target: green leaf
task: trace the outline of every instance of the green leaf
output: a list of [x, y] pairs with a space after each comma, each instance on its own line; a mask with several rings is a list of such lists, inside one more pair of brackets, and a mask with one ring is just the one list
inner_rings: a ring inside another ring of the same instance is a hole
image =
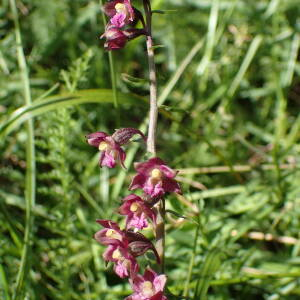
[[175, 13], [179, 10], [153, 10], [151, 11], [153, 15], [153, 13], [161, 14], [170, 13]]
[[[32, 118], [43, 114], [49, 111], [75, 105], [91, 103], [113, 103], [113, 91], [109, 89], [92, 89], [90, 90], [81, 90], [77, 92], [71, 93], [67, 93], [60, 95], [53, 96], [45, 98], [42, 100], [34, 101], [32, 104], [23, 106], [18, 109], [12, 113], [9, 117], [4, 123], [0, 125], [0, 136], [8, 135], [21, 124], [27, 120]], [[134, 103], [136, 105], [142, 103], [147, 103], [144, 99], [135, 95], [130, 94], [118, 93], [120, 104], [130, 104]]]
[[165, 105], [161, 105], [160, 107], [159, 105], [159, 108], [163, 108], [164, 109], [168, 112], [176, 112], [188, 114], [190, 114], [192, 113], [188, 111], [179, 107], [169, 106]]
[[155, 45], [150, 48], [155, 49], [160, 48], [164, 48], [167, 46], [163, 45]]
[[210, 283], [213, 276], [220, 267], [221, 265], [221, 259], [223, 255], [223, 254], [219, 249], [215, 248], [210, 251], [206, 256], [203, 264], [200, 270], [199, 278], [196, 287], [194, 298], [194, 300], [199, 300], [197, 299], [205, 300]]
[[2, 290], [2, 296], [4, 297], [3, 300], [9, 300], [10, 298], [9, 294], [9, 290], [7, 281], [5, 272], [3, 267], [1, 263], [0, 265], [0, 290]]
[[126, 82], [137, 84], [143, 84], [148, 83], [148, 79], [141, 78], [135, 77], [125, 73], [122, 73], [121, 76], [122, 80], [124, 80]]

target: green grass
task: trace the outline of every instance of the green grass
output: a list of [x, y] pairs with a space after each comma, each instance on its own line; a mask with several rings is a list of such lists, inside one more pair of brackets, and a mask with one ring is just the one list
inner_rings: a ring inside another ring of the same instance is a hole
[[[297, 0], [271, 1], [222, 0], [208, 1], [153, 0], [153, 8], [167, 13], [154, 15], [153, 28], [155, 44], [164, 46], [155, 49], [158, 72], [160, 113], [158, 128], [158, 155], [176, 169], [180, 169], [179, 177], [184, 193], [184, 197], [168, 196], [167, 209], [177, 214], [167, 213], [166, 270], [168, 277], [168, 289], [169, 299], [227, 300], [232, 299], [297, 300], [300, 296], [300, 207], [299, 169], [300, 137], [300, 66], [299, 59], [300, 37], [300, 8]], [[73, 1], [3, 0], [0, 9], [0, 145], [1, 153], [0, 188], [0, 299], [84, 299], [119, 300], [130, 294], [129, 284], [114, 275], [111, 266], [106, 267], [101, 257], [104, 248], [95, 242], [92, 235], [100, 228], [94, 221], [99, 218], [122, 220], [116, 213], [120, 200], [129, 193], [127, 187], [134, 173], [132, 162], [144, 160], [145, 147], [134, 141], [127, 146], [127, 171], [119, 169], [107, 170], [98, 168], [98, 153], [85, 143], [85, 135], [96, 130], [111, 132], [119, 126], [146, 129], [147, 117], [148, 71], [145, 45], [142, 37], [132, 41], [124, 49], [109, 56], [103, 49], [103, 42], [98, 39], [104, 30], [99, 1]]]

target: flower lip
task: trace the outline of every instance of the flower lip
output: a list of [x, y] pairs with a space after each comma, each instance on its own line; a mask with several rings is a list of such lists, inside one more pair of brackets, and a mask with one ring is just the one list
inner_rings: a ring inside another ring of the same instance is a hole
[[119, 249], [117, 249], [113, 251], [112, 256], [113, 259], [119, 260], [123, 257]]
[[153, 284], [149, 281], [144, 281], [141, 285], [141, 289], [144, 296], [149, 297], [153, 296], [155, 292], [153, 289]]

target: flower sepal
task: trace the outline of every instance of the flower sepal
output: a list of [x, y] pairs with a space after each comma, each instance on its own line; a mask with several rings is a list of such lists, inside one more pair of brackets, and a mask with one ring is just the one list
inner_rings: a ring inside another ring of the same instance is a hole
[[146, 141], [146, 137], [145, 136], [140, 130], [133, 128], [121, 128], [116, 130], [112, 137], [119, 145], [123, 145], [127, 143], [134, 135], [139, 134], [142, 138], [145, 142]]

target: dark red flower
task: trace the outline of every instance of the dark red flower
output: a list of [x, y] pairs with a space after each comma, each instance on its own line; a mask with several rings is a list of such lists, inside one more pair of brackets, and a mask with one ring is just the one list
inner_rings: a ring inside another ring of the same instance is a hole
[[147, 268], [145, 271], [143, 276], [137, 275], [129, 280], [130, 283], [134, 292], [134, 293], [124, 300], [167, 300], [166, 296], [163, 295], [163, 292], [167, 279], [165, 274], [160, 275], [156, 274], [151, 268]]
[[114, 222], [110, 220], [97, 220], [97, 222], [105, 228], [97, 232], [94, 237], [100, 243], [109, 247], [106, 250], [103, 254], [104, 260], [113, 262], [115, 263], [114, 268], [116, 274], [122, 278], [135, 274], [138, 270], [138, 265], [136, 259], [137, 256], [143, 255], [146, 251], [151, 250], [153, 251], [157, 259], [157, 262], [160, 263], [159, 257], [156, 250], [151, 241], [147, 239], [144, 235], [130, 231], [121, 230], [118, 225]]
[[100, 166], [106, 166], [110, 168], [114, 168], [115, 167], [117, 162], [121, 162], [120, 163], [124, 168], [124, 161], [126, 157], [126, 155], [124, 151], [116, 141], [110, 136], [103, 132], [97, 132], [90, 134], [87, 136], [87, 140], [89, 144], [93, 146], [98, 148], [101, 153], [100, 158]]
[[119, 245], [128, 244], [128, 241], [123, 231], [119, 228], [118, 224], [110, 220], [97, 220], [96, 222], [103, 226], [104, 228], [96, 233], [94, 237], [100, 243], [104, 245]]
[[134, 10], [132, 6], [131, 5], [130, 0], [113, 0], [115, 1], [110, 1], [105, 4], [104, 7], [104, 12], [111, 18], [110, 21], [111, 24], [118, 28], [120, 28], [128, 24], [134, 20]]
[[108, 24], [104, 33], [100, 38], [106, 38], [106, 43], [105, 41], [104, 48], [107, 50], [115, 50], [120, 49], [124, 47], [128, 40], [128, 38], [125, 33], [124, 31], [123, 31], [111, 24]]
[[167, 192], [173, 192], [181, 194], [181, 189], [179, 185], [175, 179], [174, 179], [177, 173], [178, 172], [173, 170], [169, 167], [159, 158], [155, 157], [150, 159], [146, 162], [139, 163], [135, 163], [135, 168], [138, 173], [133, 179], [129, 187], [129, 190], [133, 190], [139, 188], [143, 189], [144, 192], [149, 195], [153, 198], [157, 198], [163, 196]]
[[145, 140], [143, 133], [136, 129], [132, 128], [123, 128], [116, 130], [114, 134], [110, 136], [104, 132], [97, 132], [87, 135], [87, 141], [90, 145], [98, 148], [101, 153], [99, 162], [101, 166], [106, 166], [113, 169], [118, 161], [125, 169], [124, 163], [126, 156], [124, 150], [120, 147], [127, 143], [133, 135], [138, 134], [142, 136]]
[[104, 33], [100, 38], [106, 38], [106, 43], [105, 41], [104, 48], [107, 50], [117, 50], [122, 48], [126, 45], [127, 41], [131, 40], [141, 35], [145, 34], [145, 30], [143, 29], [139, 29], [131, 28], [124, 30], [122, 30], [114, 25], [109, 23], [106, 27], [106, 29]]
[[105, 261], [110, 261], [115, 263], [114, 268], [114, 270], [119, 277], [123, 278], [133, 275], [131, 274], [136, 274], [138, 271], [139, 267], [135, 258], [129, 251], [130, 250], [128, 246], [112, 244], [113, 245], [109, 245], [105, 252], [103, 253], [103, 257]]
[[133, 228], [142, 229], [148, 227], [148, 223], [147, 218], [148, 218], [153, 221], [155, 221], [156, 215], [153, 209], [151, 209], [149, 205], [141, 198], [134, 194], [130, 194], [132, 195], [129, 195], [123, 199], [123, 203], [119, 209], [119, 213], [127, 216], [126, 221], [126, 228]]

